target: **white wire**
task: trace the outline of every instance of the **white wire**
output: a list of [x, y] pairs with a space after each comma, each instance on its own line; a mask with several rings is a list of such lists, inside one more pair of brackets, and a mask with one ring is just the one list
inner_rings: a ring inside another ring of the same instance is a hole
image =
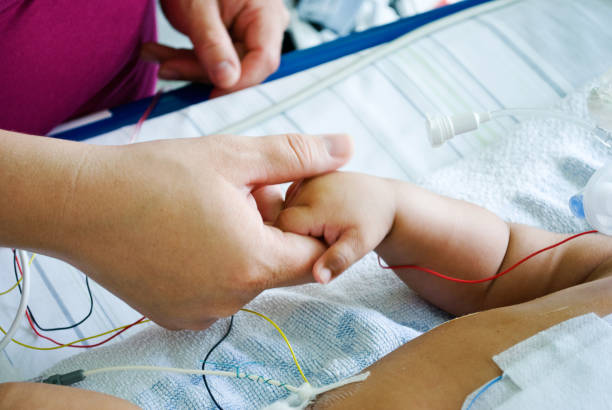
[[608, 148], [612, 148], [609, 141], [612, 139], [612, 133], [600, 127], [595, 126], [592, 124], [570, 114], [559, 111], [529, 108], [511, 108], [507, 109], [502, 109], [489, 112], [491, 119], [506, 116], [531, 117], [544, 117], [555, 118], [563, 121], [570, 122], [588, 131], [600, 142]]
[[86, 377], [101, 373], [119, 371], [153, 371], [168, 372], [186, 374], [207, 375], [222, 376], [240, 379], [247, 379], [264, 384], [268, 384], [284, 388], [292, 392], [298, 391], [298, 387], [283, 383], [277, 380], [264, 378], [263, 376], [248, 374], [243, 372], [235, 371], [203, 370], [195, 369], [186, 369], [166, 367], [148, 366], [117, 366], [113, 367], [107, 367], [84, 371], [82, 375]]
[[504, 116], [534, 117], [547, 117], [560, 119], [560, 120], [572, 122], [591, 131], [594, 127], [593, 125], [581, 119], [564, 112], [545, 109], [527, 108], [509, 108], [507, 109], [503, 109], [491, 111], [490, 114], [491, 118], [496, 118]]
[[0, 352], [6, 347], [13, 337], [17, 330], [21, 320], [25, 314], [30, 293], [30, 266], [29, 266], [26, 252], [22, 250], [18, 250], [18, 255], [23, 272], [22, 289], [21, 299], [15, 316], [11, 325], [4, 336], [0, 341]]
[[282, 113], [306, 99], [318, 93], [344, 79], [375, 61], [419, 38], [426, 36], [456, 21], [464, 19], [485, 11], [489, 11], [506, 5], [517, 0], [500, 0], [474, 7], [425, 25], [374, 49], [368, 52], [353, 62], [343, 67], [322, 79], [318, 79], [314, 84], [310, 84], [287, 98], [240, 121], [216, 131], [215, 134], [237, 134], [255, 126], [274, 116]]

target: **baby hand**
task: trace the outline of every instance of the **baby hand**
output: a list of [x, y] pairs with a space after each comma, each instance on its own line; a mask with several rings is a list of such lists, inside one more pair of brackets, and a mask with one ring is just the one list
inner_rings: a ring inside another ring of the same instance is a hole
[[320, 283], [328, 283], [333, 276], [337, 276], [380, 244], [393, 226], [396, 202], [393, 181], [360, 174], [343, 172], [335, 172], [314, 178], [296, 182], [288, 190], [284, 209], [277, 218], [276, 225], [284, 231], [321, 238], [329, 247], [313, 266], [314, 277]]

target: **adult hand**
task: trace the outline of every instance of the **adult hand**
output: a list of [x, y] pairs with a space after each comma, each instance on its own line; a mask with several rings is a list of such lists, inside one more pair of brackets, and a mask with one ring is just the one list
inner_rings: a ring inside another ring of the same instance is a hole
[[274, 219], [280, 210], [282, 197], [268, 186], [334, 170], [347, 162], [352, 153], [351, 139], [345, 135], [314, 136], [284, 135], [255, 138], [231, 136], [213, 136], [194, 139], [165, 140], [115, 147], [89, 146], [74, 177], [71, 192], [62, 202], [64, 206], [56, 238], [62, 238], [62, 249], [55, 249], [57, 253], [142, 313], [164, 327], [198, 329], [206, 328], [219, 317], [229, 316], [265, 289], [310, 281], [313, 264], [324, 251], [324, 245], [315, 239], [281, 231], [265, 222]]
[[217, 89], [227, 91], [245, 88], [261, 82], [278, 68], [283, 35], [289, 21], [289, 15], [282, 0], [162, 0], [161, 4], [168, 19], [175, 28], [188, 36], [193, 44], [192, 50], [170, 48], [156, 43], [145, 44], [142, 51], [143, 58], [160, 62], [159, 78], [207, 82], [214, 84]]

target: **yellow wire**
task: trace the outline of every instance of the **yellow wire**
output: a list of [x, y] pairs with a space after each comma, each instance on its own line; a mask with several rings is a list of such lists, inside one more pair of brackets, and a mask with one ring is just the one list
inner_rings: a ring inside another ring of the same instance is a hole
[[[125, 325], [93, 336], [91, 336], [84, 338], [71, 342], [64, 344], [51, 347], [41, 347], [33, 346], [26, 344], [14, 339], [11, 339], [13, 342], [23, 347], [35, 350], [39, 350], [44, 351], [54, 350], [66, 347], [77, 343], [107, 335], [107, 334], [122, 330], [132, 325]], [[4, 292], [0, 293], [0, 297], [16, 288], [23, 278], [20, 278], [11, 288]], [[28, 266], [31, 266], [36, 255], [34, 252], [28, 263]], [[150, 322], [149, 318], [144, 320], [133, 325], [133, 326], [139, 325], [145, 323]], [[0, 326], [0, 330], [4, 335], [7, 332]]]
[[22, 278], [20, 278], [12, 287], [5, 291], [1, 293], [0, 292], [0, 296], [7, 294], [13, 290], [19, 285], [22, 280]]
[[306, 383], [309, 383], [298, 361], [290, 343], [288, 339], [278, 325], [270, 318], [263, 314], [249, 309], [243, 308], [241, 311], [247, 312], [258, 316], [266, 320], [275, 327], [286, 343], [291, 353], [294, 362], [301, 376]]
[[[0, 293], [0, 296], [2, 296], [9, 293], [13, 290], [21, 283], [22, 279], [23, 278], [19, 278], [19, 279], [12, 287], [5, 291]], [[28, 264], [28, 266], [31, 266], [32, 263], [36, 255], [37, 254], [33, 253], [31, 258]]]
[[[96, 335], [94, 335], [64, 344], [51, 347], [39, 347], [26, 344], [15, 339], [12, 339], [13, 342], [23, 347], [34, 350], [45, 351], [55, 350], [88, 340], [100, 337], [126, 328], [131, 325], [125, 325]], [[294, 362], [301, 376], [306, 383], [309, 383], [299, 363], [292, 347], [287, 337], [277, 324], [270, 318], [263, 314], [249, 309], [243, 308], [242, 311], [256, 315], [264, 319], [274, 326], [284, 340], [290, 351]], [[150, 319], [146, 319], [141, 322], [136, 323], [134, 326], [145, 323], [150, 322]], [[5, 334], [6, 334], [5, 330], [0, 325], [0, 331]]]
[[[92, 336], [84, 338], [71, 342], [64, 344], [51, 347], [39, 347], [33, 346], [26, 344], [14, 339], [11, 339], [13, 342], [26, 348], [43, 351], [54, 350], [66, 347], [73, 344], [96, 338], [127, 328], [132, 325], [126, 325]], [[134, 326], [149, 322], [150, 322], [150, 319], [146, 319], [133, 325]], [[5, 334], [6, 334], [5, 330], [0, 326], [0, 331]]]
[[[34, 350], [45, 351], [55, 350], [88, 340], [96, 338], [124, 329], [131, 325], [125, 325], [96, 335], [94, 335], [64, 344], [51, 347], [39, 347], [26, 344], [15, 339], [12, 339], [13, 342], [23, 347]], [[309, 383], [299, 363], [292, 347], [287, 337], [277, 324], [270, 318], [263, 314], [249, 309], [243, 308], [242, 311], [256, 315], [264, 319], [274, 326], [286, 343], [291, 353], [294, 362], [301, 376], [306, 383]], [[134, 325], [134, 326], [145, 323], [150, 322], [149, 318], [144, 320]], [[5, 330], [0, 325], [0, 331], [4, 334], [6, 334]]]
[[[307, 383], [309, 383], [299, 363], [292, 347], [287, 337], [277, 324], [270, 318], [263, 314], [249, 309], [243, 308], [242, 311], [256, 315], [264, 319], [274, 326], [275, 328], [282, 337], [290, 350], [293, 360], [302, 378]], [[93, 336], [80, 339], [76, 341], [57, 346], [44, 348], [28, 345], [19, 341], [12, 339], [13, 342], [24, 347], [35, 350], [54, 350], [66, 347], [73, 344], [103, 336], [110, 333], [124, 329], [131, 325], [127, 325]], [[20, 278], [10, 289], [0, 294], [1, 296], [13, 290], [21, 282], [22, 278]], [[28, 265], [31, 265], [37, 254], [33, 253]], [[151, 321], [147, 319], [136, 324], [145, 323]], [[0, 331], [5, 334], [7, 333], [4, 330], [0, 325]]]

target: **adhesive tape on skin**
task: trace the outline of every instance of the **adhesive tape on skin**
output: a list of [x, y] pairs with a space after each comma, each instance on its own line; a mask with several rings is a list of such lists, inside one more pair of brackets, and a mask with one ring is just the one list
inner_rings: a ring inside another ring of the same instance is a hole
[[587, 104], [590, 115], [597, 125], [609, 131], [612, 131], [612, 70], [609, 70], [602, 78], [602, 85], [591, 90], [587, 100]]

